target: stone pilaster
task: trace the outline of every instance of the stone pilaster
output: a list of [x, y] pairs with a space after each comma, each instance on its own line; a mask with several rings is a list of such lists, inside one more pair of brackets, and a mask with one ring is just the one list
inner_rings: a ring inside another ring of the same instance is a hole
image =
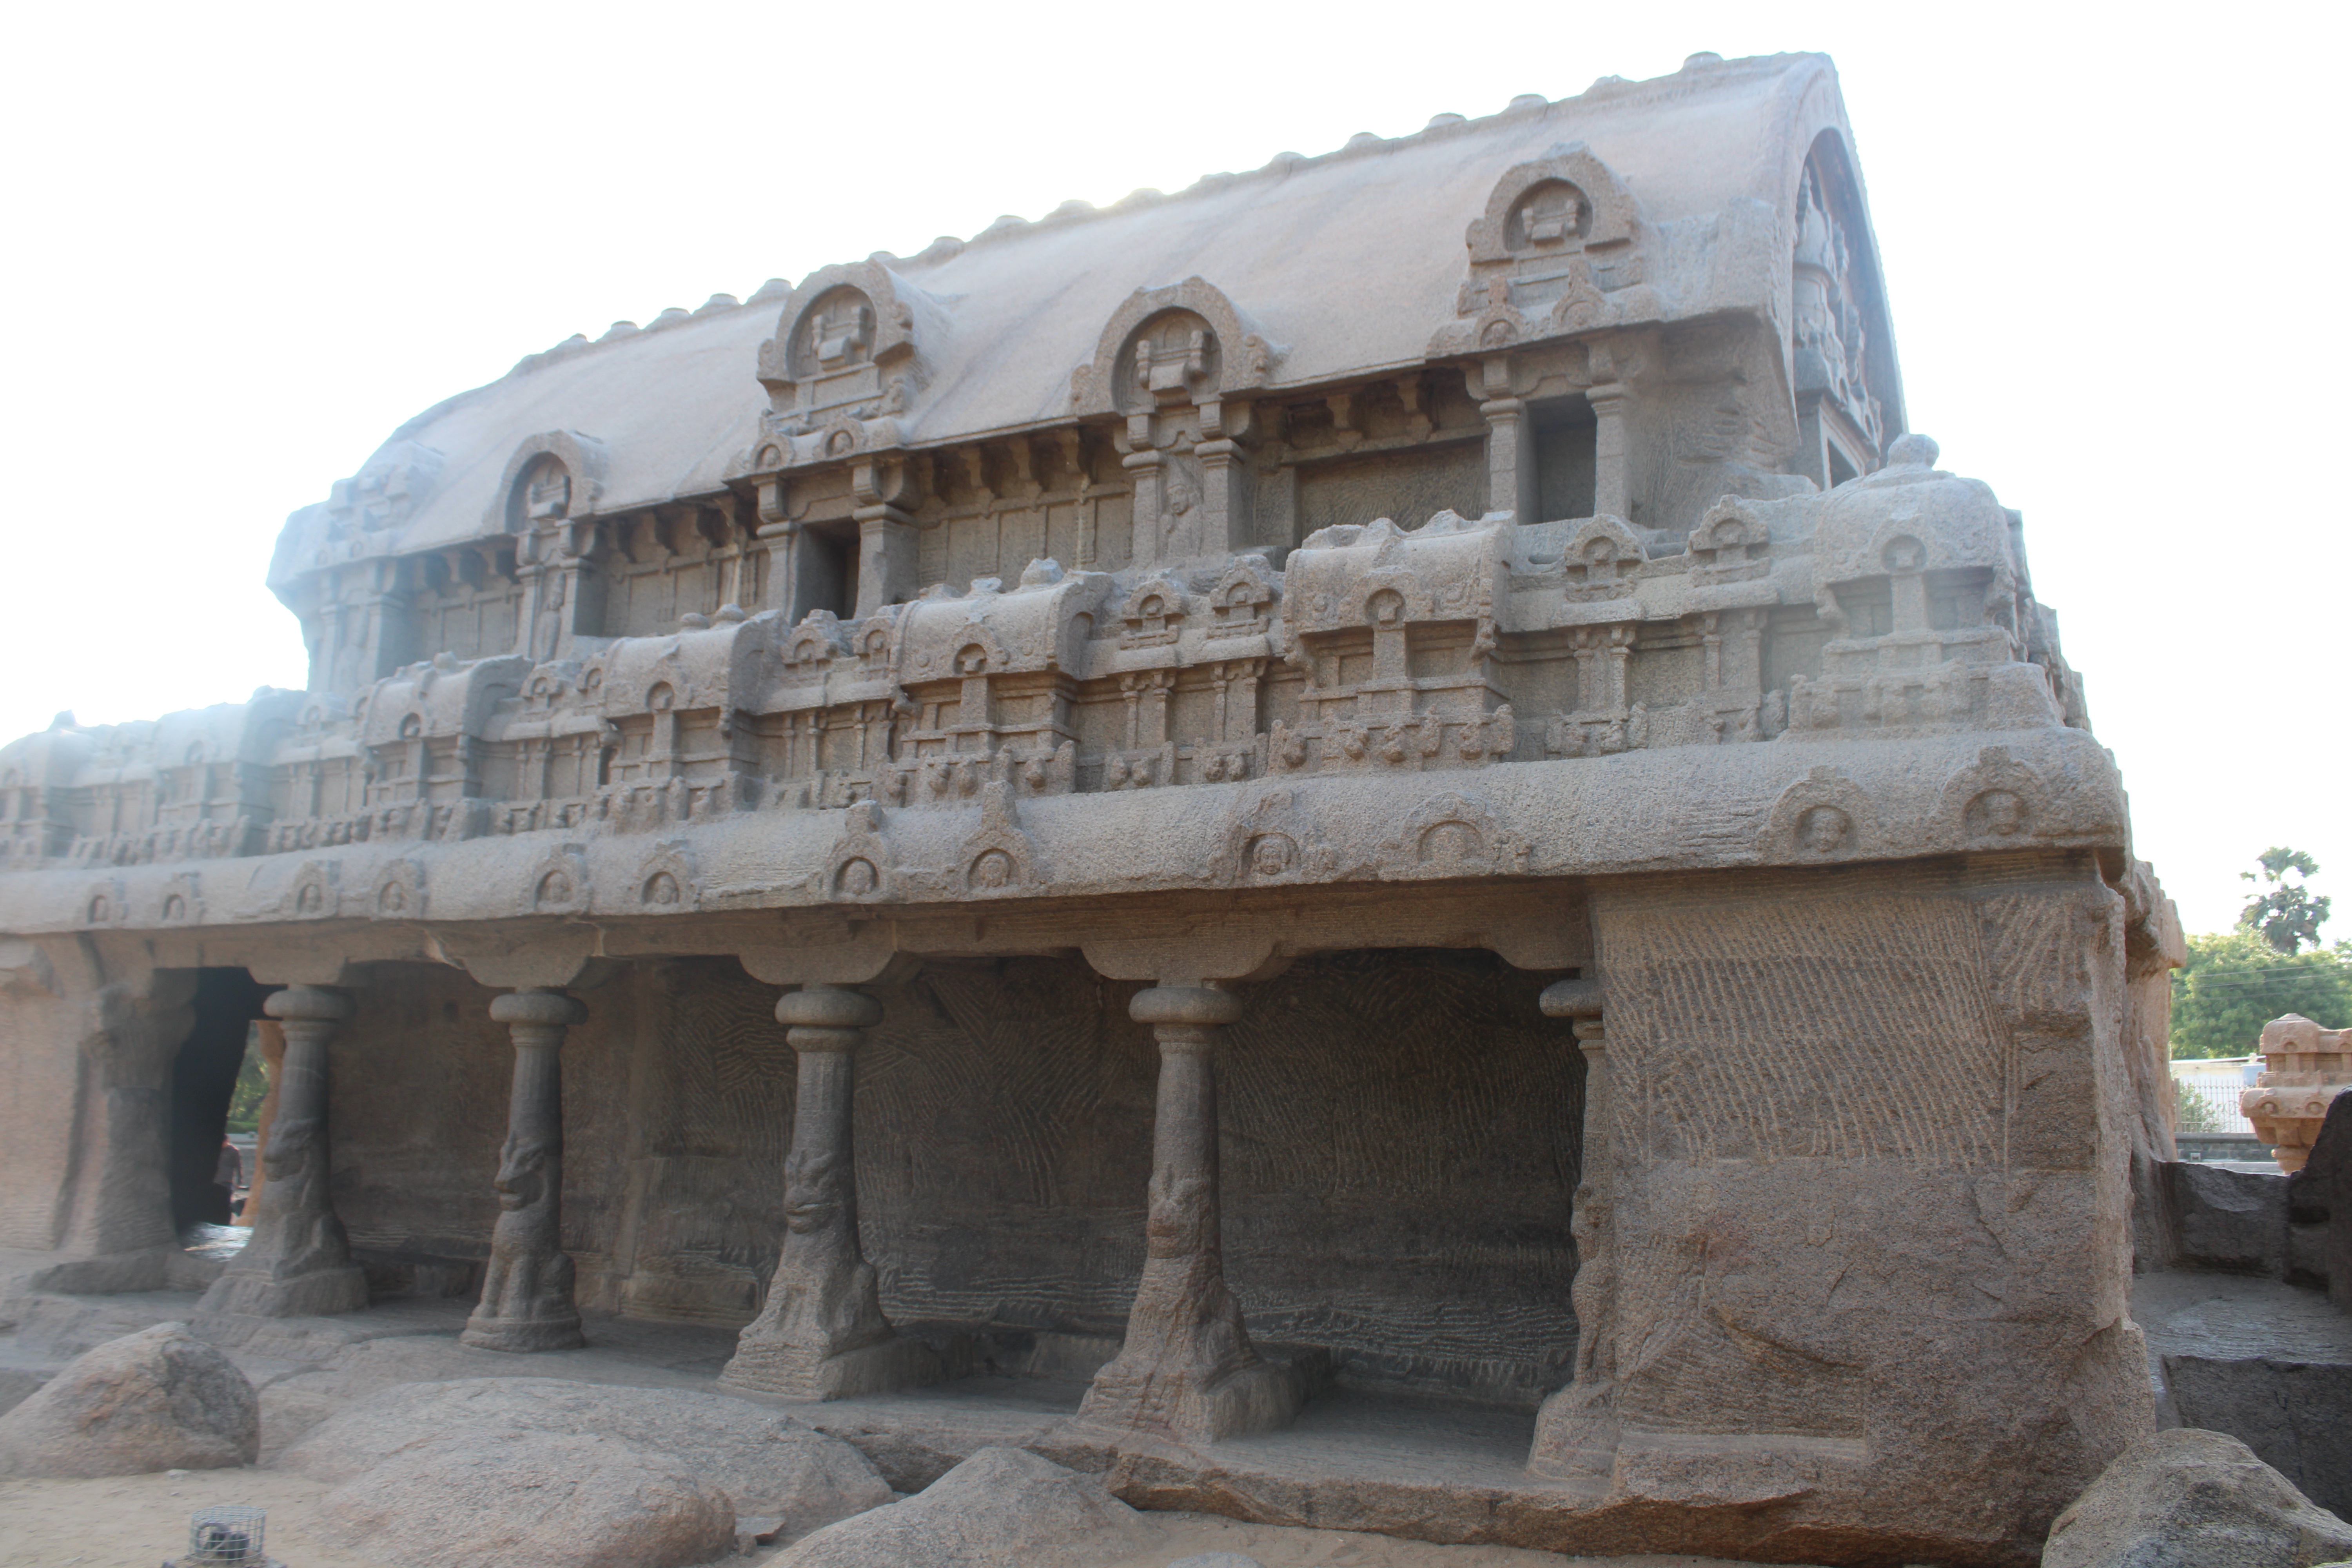
[[1612, 1105], [1605, 1036], [1598, 987], [1587, 980], [1570, 980], [1548, 987], [1540, 1003], [1548, 1016], [1570, 1017], [1587, 1064], [1579, 1185], [1574, 1194], [1571, 1232], [1577, 1243], [1579, 1266], [1570, 1291], [1580, 1331], [1570, 1384], [1547, 1399], [1539, 1414], [1529, 1461], [1530, 1471], [1550, 1477], [1606, 1482], [1612, 1475], [1619, 1439], [1613, 1404], [1615, 1376], [1613, 1307], [1615, 1271], [1608, 1139]]
[[1304, 1402], [1303, 1389], [1289, 1369], [1263, 1363], [1250, 1342], [1241, 1309], [1223, 1276], [1214, 1058], [1227, 1026], [1242, 1016], [1242, 1002], [1228, 991], [1164, 984], [1138, 993], [1129, 1016], [1153, 1026], [1160, 1054], [1144, 1267], [1121, 1353], [1097, 1373], [1081, 1407], [1081, 1419], [1095, 1425], [1163, 1436], [1193, 1445], [1287, 1425]]
[[853, 1140], [854, 1055], [866, 1029], [880, 1022], [881, 1006], [862, 993], [814, 984], [782, 997], [775, 1009], [800, 1059], [793, 1135], [786, 1163], [786, 1235], [763, 1310], [744, 1331], [719, 1381], [730, 1386], [803, 1398], [831, 1399], [913, 1386], [940, 1380], [941, 1366], [928, 1346], [899, 1337], [880, 1307], [876, 1270], [862, 1254], [857, 1225]]
[[877, 504], [858, 507], [852, 514], [859, 531], [860, 549], [856, 617], [867, 618], [887, 605], [903, 602], [913, 594], [917, 574], [917, 548], [910, 518], [894, 505]]
[[1488, 423], [1487, 450], [1489, 475], [1487, 505], [1490, 510], [1511, 510], [1521, 522], [1534, 521], [1538, 509], [1535, 497], [1537, 476], [1531, 425], [1524, 400], [1507, 396], [1480, 404], [1479, 411]]
[[585, 1021], [586, 1007], [560, 990], [529, 987], [499, 996], [489, 1006], [492, 1019], [509, 1026], [516, 1054], [509, 1126], [497, 1180], [499, 1206], [482, 1295], [460, 1339], [472, 1347], [513, 1352], [533, 1352], [577, 1347], [584, 1342], [573, 1293], [573, 1265], [562, 1246], [562, 1111], [561, 1051], [568, 1027]]
[[275, 1118], [262, 1159], [268, 1180], [258, 1191], [253, 1237], [203, 1298], [202, 1310], [268, 1317], [311, 1316], [353, 1310], [368, 1303], [363, 1272], [351, 1258], [345, 1231], [331, 1205], [328, 1040], [353, 1008], [348, 994], [328, 987], [297, 984], [270, 994], [263, 1010], [284, 1026], [285, 1049]]
[[1620, 381], [1590, 386], [1586, 395], [1596, 418], [1594, 515], [1631, 520], [1633, 514], [1633, 482], [1629, 417], [1633, 396], [1633, 387]]

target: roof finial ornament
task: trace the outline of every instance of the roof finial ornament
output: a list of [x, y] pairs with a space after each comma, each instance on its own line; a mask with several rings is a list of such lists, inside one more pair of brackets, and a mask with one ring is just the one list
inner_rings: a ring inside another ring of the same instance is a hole
[[1922, 434], [1909, 433], [1897, 437], [1887, 448], [1887, 462], [1890, 467], [1933, 468], [1940, 455], [1939, 446], [1935, 440]]

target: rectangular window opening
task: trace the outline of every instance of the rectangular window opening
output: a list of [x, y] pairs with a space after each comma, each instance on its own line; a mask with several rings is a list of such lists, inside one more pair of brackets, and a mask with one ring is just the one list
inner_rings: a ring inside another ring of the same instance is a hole
[[1597, 502], [1597, 419], [1589, 402], [1580, 395], [1537, 403], [1530, 409], [1536, 471], [1536, 516], [1522, 522], [1575, 520], [1592, 517]]

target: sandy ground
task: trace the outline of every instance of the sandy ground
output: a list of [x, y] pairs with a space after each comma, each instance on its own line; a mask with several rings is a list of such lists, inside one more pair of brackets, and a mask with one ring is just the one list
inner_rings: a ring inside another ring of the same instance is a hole
[[[311, 1531], [316, 1506], [330, 1487], [284, 1470], [249, 1469], [230, 1471], [177, 1472], [100, 1479], [0, 1481], [0, 1563], [9, 1568], [152, 1568], [185, 1551], [188, 1515], [200, 1507], [222, 1503], [256, 1505], [268, 1510], [267, 1545], [270, 1556], [293, 1568], [407, 1568], [331, 1549]], [[1097, 1568], [1158, 1568], [1188, 1555], [1222, 1550], [1255, 1557], [1267, 1568], [1738, 1568], [1693, 1557], [1576, 1558], [1506, 1548], [1432, 1546], [1377, 1535], [1250, 1524], [1207, 1514], [1164, 1513], [1150, 1515], [1162, 1532], [1160, 1543], [1142, 1554], [1102, 1558]], [[721, 1563], [752, 1568], [782, 1552], [780, 1546]]]
[[189, 1514], [214, 1504], [247, 1504], [268, 1510], [266, 1546], [270, 1556], [295, 1568], [385, 1568], [373, 1561], [330, 1549], [309, 1530], [317, 1500], [330, 1488], [290, 1472], [243, 1469], [217, 1471], [173, 1472], [80, 1480], [0, 1480], [0, 1563], [10, 1568], [152, 1568], [186, 1552]]

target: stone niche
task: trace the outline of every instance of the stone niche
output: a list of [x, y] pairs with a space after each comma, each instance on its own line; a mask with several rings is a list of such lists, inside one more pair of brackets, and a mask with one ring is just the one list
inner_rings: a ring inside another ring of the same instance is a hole
[[[1563, 1379], [1577, 1330], [1568, 1294], [1577, 1256], [1569, 1232], [1582, 1116], [1582, 1060], [1535, 1003], [1543, 981], [1480, 953], [1425, 952], [1327, 954], [1253, 989], [1251, 1016], [1234, 1030], [1222, 1103], [1227, 1272], [1260, 1340], [1328, 1349], [1343, 1384], [1449, 1394], [1528, 1411]], [[1155, 1060], [1150, 1032], [1127, 1016], [1134, 984], [1105, 980], [1074, 960], [932, 962], [906, 982], [875, 990], [886, 1015], [859, 1062], [856, 1096], [862, 1232], [893, 1321], [943, 1330], [1027, 1331], [1115, 1350], [1140, 1271]], [[587, 994], [592, 1016], [566, 1042], [564, 1245], [581, 1268], [580, 1300], [634, 1317], [740, 1327], [754, 1317], [774, 1265], [795, 1094], [793, 1053], [773, 1015], [776, 991], [715, 957], [645, 964]], [[446, 967], [409, 966], [336, 1044], [337, 1203], [362, 1259], [480, 1258], [488, 1253], [504, 1103], [503, 1032], [484, 1011], [491, 993]]]

